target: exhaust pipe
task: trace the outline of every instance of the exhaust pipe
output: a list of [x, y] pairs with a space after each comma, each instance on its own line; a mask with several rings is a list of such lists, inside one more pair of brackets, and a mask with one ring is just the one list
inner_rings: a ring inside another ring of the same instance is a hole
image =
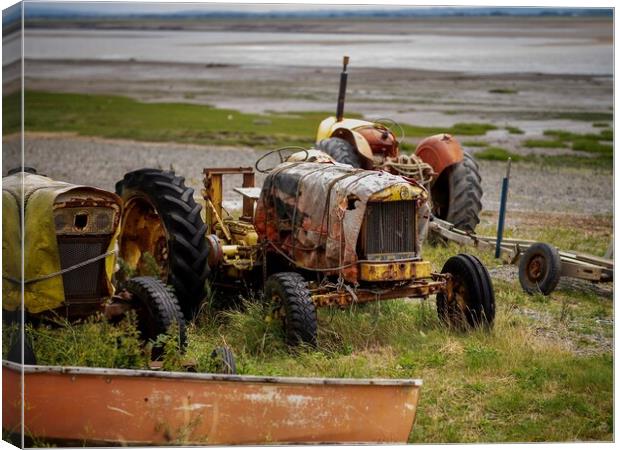
[[341, 73], [339, 90], [337, 108], [336, 116], [337, 118], [337, 122], [343, 121], [344, 108], [344, 104], [346, 92], [347, 79], [348, 75], [346, 71], [349, 60], [349, 56], [343, 56], [343, 69]]

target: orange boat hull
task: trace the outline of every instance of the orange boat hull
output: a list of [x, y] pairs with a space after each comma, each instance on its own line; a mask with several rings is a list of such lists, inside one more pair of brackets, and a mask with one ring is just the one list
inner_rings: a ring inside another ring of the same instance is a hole
[[[197, 445], [297, 443], [406, 443], [414, 422], [421, 382], [417, 380], [356, 380], [239, 376], [127, 370], [32, 366], [23, 366], [25, 401], [24, 420], [26, 436], [83, 444]], [[21, 410], [20, 365], [3, 362], [3, 429], [13, 433], [20, 433]]]

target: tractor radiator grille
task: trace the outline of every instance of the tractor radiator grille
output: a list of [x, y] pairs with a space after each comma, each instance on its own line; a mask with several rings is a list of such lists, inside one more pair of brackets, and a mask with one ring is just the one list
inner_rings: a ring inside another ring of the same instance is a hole
[[[105, 258], [62, 274], [66, 302], [73, 303], [87, 302], [105, 297], [106, 290]], [[84, 261], [98, 256], [104, 253], [110, 240], [110, 236], [92, 237], [58, 236], [57, 239], [62, 269], [68, 268]]]
[[362, 251], [366, 255], [385, 255], [401, 253], [417, 254], [417, 229], [415, 201], [411, 201], [370, 202], [367, 204], [366, 217], [361, 236]]

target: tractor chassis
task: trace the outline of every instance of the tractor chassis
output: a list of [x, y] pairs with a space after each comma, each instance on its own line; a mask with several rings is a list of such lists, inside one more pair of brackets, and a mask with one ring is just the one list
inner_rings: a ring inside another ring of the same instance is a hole
[[442, 292], [446, 293], [450, 297], [449, 293], [451, 290], [451, 279], [449, 275], [445, 274], [436, 274], [434, 273], [431, 280], [427, 279], [415, 280], [406, 285], [382, 289], [368, 289], [360, 288], [356, 289], [346, 288], [337, 289], [329, 288], [321, 288], [311, 289], [312, 299], [316, 307], [332, 306], [345, 307], [355, 304], [367, 303], [371, 302], [404, 298], [424, 298]]

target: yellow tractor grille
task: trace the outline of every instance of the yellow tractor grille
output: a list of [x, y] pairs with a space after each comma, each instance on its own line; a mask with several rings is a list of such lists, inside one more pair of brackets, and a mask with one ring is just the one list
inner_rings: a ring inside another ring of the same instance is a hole
[[416, 230], [417, 228], [415, 200], [403, 200], [402, 201], [370, 202], [367, 205], [365, 222], [362, 228], [360, 243], [362, 252], [364, 256], [397, 254], [402, 253], [417, 254]]
[[[100, 299], [106, 295], [105, 264], [105, 258], [96, 261], [63, 274], [63, 279], [65, 298], [68, 303], [74, 303], [87, 302]], [[86, 237], [68, 236], [58, 236], [57, 239], [62, 270], [105, 253], [108, 244], [111, 236], [90, 236]]]

